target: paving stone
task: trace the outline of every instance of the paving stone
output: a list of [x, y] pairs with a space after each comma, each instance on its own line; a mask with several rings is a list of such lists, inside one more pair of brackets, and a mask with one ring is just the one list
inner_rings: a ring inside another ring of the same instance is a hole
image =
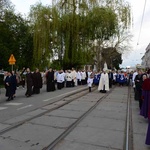
[[96, 102], [83, 101], [74, 101], [68, 104], [73, 105], [79, 105], [84, 107], [85, 106], [91, 106], [92, 107], [95, 103]]
[[[102, 104], [96, 107], [96, 109], [100, 110], [104, 111], [102, 110], [112, 111], [125, 112], [126, 114], [126, 110], [128, 108], [124, 106], [120, 107], [122, 106], [118, 107], [117, 108], [114, 104], [114, 107], [112, 106], [108, 103], [103, 103], [105, 104]], [[117, 105], [117, 104], [116, 103], [116, 105]]]
[[82, 105], [73, 105], [67, 104], [69, 105], [66, 105], [60, 108], [61, 109], [66, 110], [77, 111], [81, 111], [86, 112], [89, 108], [90, 110], [91, 106], [87, 106], [86, 104], [86, 106]]
[[134, 146], [134, 150], [150, 150], [150, 146], [146, 145], [145, 143], [146, 135], [136, 134], [134, 134], [134, 144], [133, 142]]
[[102, 110], [98, 110], [96, 109], [92, 111], [89, 115], [90, 116], [104, 118], [108, 118], [118, 120], [125, 120], [126, 114], [127, 113], [121, 112], [118, 113], [118, 111], [114, 111]]
[[127, 103], [127, 98], [125, 99], [113, 98], [109, 99], [111, 98], [105, 98], [105, 101], [108, 102], [114, 102], [118, 103], [116, 102], [123, 103]]
[[107, 118], [103, 118], [95, 117], [88, 116], [87, 118], [86, 116], [86, 120], [85, 118], [81, 123], [80, 122], [78, 126], [82, 127], [86, 127], [97, 128], [107, 130], [107, 129], [109, 130], [120, 131], [124, 132], [125, 128], [125, 119], [124, 121], [122, 120], [116, 120]]
[[1, 137], [3, 137], [14, 140], [18, 141], [25, 142], [31, 145], [35, 145], [37, 144], [43, 148], [48, 145], [55, 139], [64, 131], [63, 129], [59, 129], [46, 126], [31, 124], [27, 123], [28, 124], [23, 124], [23, 125], [2, 135]]
[[66, 101], [62, 100], [63, 101], [59, 101], [53, 104], [60, 106], [58, 105], [62, 105], [66, 103]]
[[9, 127], [11, 126], [7, 124], [4, 124], [0, 123], [0, 131], [5, 129]]
[[22, 116], [18, 116], [16, 117], [5, 121], [4, 123], [9, 124], [13, 124], [24, 121], [26, 119], [28, 119], [32, 117], [28, 115], [20, 115]]
[[70, 126], [70, 125], [76, 121], [76, 119], [70, 118], [55, 117], [53, 116], [43, 116], [39, 117], [30, 121], [30, 123], [32, 123], [36, 124], [49, 126], [57, 128], [66, 128]]
[[33, 111], [32, 111], [28, 113], [25, 114], [31, 116], [36, 116], [44, 112], [45, 112], [47, 111], [42, 109], [38, 109]]
[[122, 150], [123, 149], [124, 133], [124, 132], [119, 131], [107, 130], [95, 128], [86, 127], [77, 127], [64, 139], [71, 141], [85, 143], [89, 143], [91, 145], [96, 145], [106, 147], [114, 148]]
[[77, 143], [74, 141], [69, 141], [63, 140], [60, 144], [55, 147], [54, 150], [109, 150], [107, 149], [111, 150], [111, 148], [99, 146], [93, 145], [88, 144], [90, 143], [83, 143], [79, 142], [81, 143]]
[[54, 104], [50, 104], [52, 105], [48, 105], [41, 108], [43, 109], [50, 110], [58, 107], [58, 106]]
[[5, 138], [1, 138], [0, 136], [0, 149], [3, 150], [41, 150], [42, 148], [43, 147], [38, 144], [36, 144], [32, 145], [34, 144], [29, 144], [21, 141], [15, 140]]
[[52, 116], [59, 116], [71, 118], [79, 118], [84, 112], [79, 111], [81, 112], [77, 111], [73, 111], [67, 110], [57, 109], [59, 110], [55, 110], [45, 115]]

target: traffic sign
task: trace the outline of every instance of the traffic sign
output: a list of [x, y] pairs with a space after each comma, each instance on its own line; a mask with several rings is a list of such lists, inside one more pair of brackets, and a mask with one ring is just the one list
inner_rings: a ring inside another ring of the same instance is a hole
[[16, 60], [13, 54], [12, 53], [8, 61], [10, 65], [14, 65], [16, 61]]

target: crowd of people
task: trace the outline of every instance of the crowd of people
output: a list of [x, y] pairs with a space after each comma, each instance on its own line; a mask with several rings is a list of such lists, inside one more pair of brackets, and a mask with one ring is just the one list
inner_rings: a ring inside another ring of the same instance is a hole
[[[72, 87], [74, 87], [78, 85], [84, 85], [88, 84], [88, 85], [91, 89], [93, 82], [93, 72], [89, 70], [89, 71], [79, 70], [77, 71], [73, 68], [70, 70], [65, 70], [67, 71], [61, 70], [54, 70], [51, 68], [48, 70], [44, 72], [40, 72], [39, 69], [37, 69], [33, 72], [31, 72], [29, 68], [25, 69], [25, 67], [21, 72], [17, 72], [15, 73], [14, 71], [10, 72], [11, 71], [6, 71], [4, 75], [4, 82], [6, 90], [6, 97], [8, 97], [7, 101], [13, 100], [16, 96], [16, 93], [17, 87], [22, 86], [24, 89], [26, 85], [26, 91], [25, 93], [26, 97], [29, 97], [34, 94], [39, 94], [40, 92], [40, 90], [43, 86], [43, 84], [46, 84], [46, 91], [48, 92], [55, 91], [56, 89], [60, 90], [65, 87], [67, 88]], [[89, 77], [89, 81], [88, 79]], [[90, 79], [91, 77], [91, 81]]]
[[26, 86], [26, 91], [25, 93], [26, 97], [30, 97], [33, 94], [39, 94], [40, 90], [43, 86], [43, 84], [46, 84], [46, 90], [47, 92], [54, 91], [57, 89], [59, 90], [65, 87], [67, 88], [76, 86], [85, 85], [87, 84], [89, 88], [89, 92], [91, 92], [91, 89], [93, 85], [97, 85], [98, 87], [98, 91], [105, 93], [113, 86], [111, 85], [117, 85], [121, 87], [124, 86], [133, 86], [135, 94], [134, 98], [139, 102], [139, 104], [140, 114], [145, 117], [149, 119], [149, 123], [148, 128], [146, 139], [146, 144], [150, 145], [150, 70], [147, 72], [143, 72], [142, 70], [126, 72], [122, 71], [114, 71], [108, 70], [104, 68], [103, 71], [99, 72], [95, 72], [90, 70], [86, 71], [84, 70], [80, 70], [76, 71], [73, 67], [71, 70], [54, 70], [51, 68], [45, 72], [40, 72], [39, 69], [36, 69], [35, 72], [31, 72], [29, 68], [25, 69], [23, 69], [22, 73], [11, 71], [13, 72], [5, 72], [4, 80], [6, 91], [6, 97], [8, 97], [7, 101], [13, 100], [14, 99], [16, 95], [16, 90], [20, 83], [23, 88]]
[[148, 126], [146, 138], [145, 144], [150, 145], [150, 70], [146, 71], [148, 72], [143, 72], [142, 70], [138, 70], [134, 72], [132, 78], [133, 86], [135, 94], [134, 99], [138, 101], [139, 103], [139, 108], [141, 117], [142, 116], [146, 119], [148, 119]]
[[8, 97], [7, 101], [13, 100], [15, 98], [16, 94], [17, 87], [21, 85], [24, 89], [26, 85], [26, 94], [25, 92], [26, 97], [30, 97], [33, 94], [39, 94], [40, 90], [43, 86], [43, 84], [46, 84], [46, 88], [47, 92], [54, 91], [57, 89], [59, 90], [65, 87], [70, 88], [68, 87], [73, 87], [79, 85], [85, 85], [87, 84], [89, 88], [89, 92], [91, 92], [91, 87], [94, 85], [99, 85], [98, 90], [105, 93], [107, 91], [112, 87], [112, 84], [116, 84], [116, 83], [120, 84], [120, 87], [124, 85], [126, 81], [126, 76], [121, 72], [116, 73], [116, 72], [109, 71], [109, 74], [105, 69], [101, 72], [95, 72], [90, 70], [86, 71], [84, 70], [80, 70], [76, 71], [73, 67], [71, 70], [65, 70], [67, 71], [61, 70], [54, 70], [51, 68], [48, 70], [44, 72], [40, 72], [38, 68], [33, 72], [31, 72], [29, 68], [25, 69], [24, 67], [23, 70], [19, 72], [20, 71], [15, 72], [15, 71], [10, 72], [10, 71], [5, 72], [4, 76], [4, 80], [6, 91], [6, 97]]

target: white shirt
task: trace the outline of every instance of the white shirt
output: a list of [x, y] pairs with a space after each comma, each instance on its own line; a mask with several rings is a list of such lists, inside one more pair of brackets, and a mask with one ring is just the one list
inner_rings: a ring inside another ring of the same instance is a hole
[[93, 82], [93, 78], [88, 78], [87, 83], [88, 83], [88, 87], [92, 87]]
[[132, 81], [133, 83], [136, 76], [138, 73], [136, 72], [133, 73]]
[[57, 76], [57, 81], [58, 83], [62, 83], [64, 81], [64, 77], [62, 73], [60, 74], [59, 72]]

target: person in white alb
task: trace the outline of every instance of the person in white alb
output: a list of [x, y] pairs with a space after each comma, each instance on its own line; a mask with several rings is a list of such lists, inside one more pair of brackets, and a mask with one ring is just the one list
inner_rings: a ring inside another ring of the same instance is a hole
[[62, 84], [64, 81], [64, 77], [61, 71], [62, 70], [60, 70], [57, 75], [57, 89], [62, 89]]
[[68, 70], [66, 74], [66, 78], [65, 76], [66, 80], [66, 87], [71, 87], [72, 85], [72, 77], [71, 70]]
[[93, 78], [92, 74], [91, 74], [87, 81], [88, 86], [89, 88], [89, 92], [91, 92], [91, 90], [93, 82]]
[[77, 73], [77, 84], [80, 85], [81, 85], [81, 78], [82, 78], [81, 74], [81, 70], [80, 69]]
[[85, 85], [86, 83], [86, 72], [83, 70], [81, 73], [81, 81], [82, 85]]
[[77, 86], [76, 79], [77, 81], [76, 76], [77, 76], [76, 73], [75, 69], [73, 67], [71, 72], [72, 80], [72, 86], [73, 88], [76, 84]]
[[109, 81], [108, 72], [107, 74], [106, 69], [103, 69], [103, 73], [101, 75], [99, 84], [98, 88], [98, 92], [99, 91], [103, 93], [106, 93], [106, 91], [109, 91]]

